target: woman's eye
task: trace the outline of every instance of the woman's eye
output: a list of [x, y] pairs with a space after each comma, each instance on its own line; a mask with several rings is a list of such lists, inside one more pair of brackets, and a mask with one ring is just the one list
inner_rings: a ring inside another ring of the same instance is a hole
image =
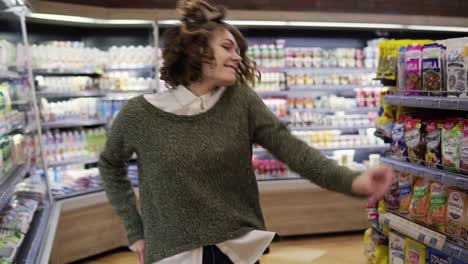
[[225, 50], [229, 50], [231, 48], [227, 46], [222, 46]]

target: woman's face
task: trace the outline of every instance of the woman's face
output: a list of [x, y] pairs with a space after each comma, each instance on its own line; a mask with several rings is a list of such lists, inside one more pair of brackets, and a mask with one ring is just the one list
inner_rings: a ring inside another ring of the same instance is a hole
[[203, 63], [202, 68], [203, 80], [212, 82], [216, 86], [230, 86], [236, 84], [237, 70], [242, 61], [237, 44], [233, 35], [228, 30], [221, 28], [214, 31], [210, 40], [210, 45], [213, 51], [214, 59], [213, 63]]

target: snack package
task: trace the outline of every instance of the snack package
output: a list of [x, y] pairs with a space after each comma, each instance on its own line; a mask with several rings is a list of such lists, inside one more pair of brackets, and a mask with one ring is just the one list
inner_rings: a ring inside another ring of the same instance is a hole
[[442, 252], [436, 249], [428, 247], [428, 264], [450, 264], [451, 262], [451, 257]]
[[398, 67], [397, 72], [398, 70], [397, 79], [397, 88], [400, 92], [401, 91], [406, 89], [406, 56], [407, 48], [405, 47], [401, 47], [398, 54]]
[[424, 130], [422, 125], [422, 121], [419, 119], [405, 119], [404, 131], [405, 129], [404, 137], [405, 143], [407, 147], [408, 157], [411, 163], [419, 164], [423, 164], [425, 159], [425, 148], [426, 146], [424, 142], [425, 137], [424, 136]]
[[405, 257], [405, 264], [425, 264], [426, 262], [426, 246], [412, 239], [408, 238], [406, 238]]
[[407, 172], [400, 172], [399, 177], [399, 194], [400, 206], [399, 211], [401, 214], [405, 214], [409, 213], [409, 210], [412, 198], [412, 196], [413, 176]]
[[364, 254], [366, 258], [366, 264], [388, 264], [388, 241], [377, 233], [371, 228], [368, 228], [365, 232], [364, 238], [364, 242], [365, 246], [364, 249]]
[[428, 95], [440, 95], [441, 93], [436, 91], [442, 91], [443, 84], [442, 69], [442, 62], [443, 64], [442, 54], [443, 54], [441, 45], [436, 44], [427, 44], [423, 46], [422, 57], [422, 86], [423, 90], [430, 92]]
[[447, 47], [447, 56], [446, 54], [447, 62], [447, 89], [448, 95], [454, 97], [458, 97], [466, 92], [467, 80], [467, 69], [464, 62], [465, 53], [465, 49], [461, 45], [463, 44], [455, 44]]
[[461, 150], [461, 166], [460, 164], [461, 169], [460, 171], [464, 174], [468, 175], [468, 120], [464, 120], [462, 124], [462, 131]]
[[376, 129], [377, 129], [376, 133], [378, 133], [379, 137], [384, 138], [391, 138], [392, 128], [395, 122], [395, 107], [392, 105], [384, 103], [384, 96], [387, 95], [395, 94], [395, 90], [391, 88], [386, 87], [381, 90], [381, 95], [379, 101], [379, 107], [378, 116], [376, 119]]
[[386, 208], [389, 210], [398, 210], [400, 207], [400, 200], [399, 185], [399, 181], [398, 177], [395, 177], [389, 192], [385, 195], [384, 199]]
[[429, 197], [430, 201], [428, 214], [427, 217], [427, 224], [432, 227], [442, 232], [445, 232], [446, 219], [447, 199], [447, 186], [444, 184], [436, 182], [432, 182], [430, 186], [430, 193]]
[[413, 186], [413, 193], [411, 202], [410, 207], [410, 216], [414, 221], [422, 223], [426, 223], [427, 216], [429, 208], [429, 189], [431, 181], [429, 179], [416, 177], [415, 176], [416, 180]]
[[436, 168], [441, 164], [441, 137], [442, 121], [434, 120], [428, 120], [425, 125], [425, 136], [426, 150], [425, 159], [427, 167]]
[[463, 239], [468, 240], [468, 194], [462, 191], [455, 188], [450, 187], [448, 190], [448, 198], [446, 214], [447, 222], [446, 229], [446, 233], [450, 234]]
[[398, 119], [398, 121], [394, 123], [394, 125], [392, 129], [392, 141], [391, 148], [394, 158], [405, 160], [408, 155], [404, 137], [405, 132], [404, 127], [404, 121], [407, 117], [405, 115], [401, 115]]
[[405, 57], [406, 63], [405, 72], [406, 82], [405, 80], [406, 88], [406, 93], [404, 94], [411, 95], [419, 95], [419, 92], [408, 92], [411, 91], [421, 91], [421, 63], [422, 47], [419, 45], [408, 46]]
[[393, 40], [392, 40], [387, 43], [386, 58], [386, 65], [384, 74], [384, 78], [387, 80], [396, 80], [397, 68], [399, 51], [400, 47], [400, 42]]
[[458, 172], [460, 165], [460, 155], [462, 130], [461, 127], [462, 123], [462, 119], [453, 118], [451, 119], [447, 119], [444, 123], [442, 131], [442, 149], [442, 164], [445, 170], [453, 172]]
[[389, 264], [404, 264], [404, 257], [405, 241], [405, 237], [394, 231], [391, 231], [389, 235]]

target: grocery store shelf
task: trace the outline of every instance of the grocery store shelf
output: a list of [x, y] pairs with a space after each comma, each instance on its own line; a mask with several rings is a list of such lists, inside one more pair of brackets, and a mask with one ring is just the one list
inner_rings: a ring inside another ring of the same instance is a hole
[[[0, 136], [2, 136], [10, 134], [17, 131], [25, 131], [25, 127], [23, 126], [14, 126], [10, 127], [1, 127], [0, 130]], [[5, 124], [8, 125], [10, 124]]]
[[342, 68], [335, 67], [331, 68], [285, 68], [286, 73], [309, 73], [316, 74], [314, 73], [320, 74], [331, 73], [329, 74], [338, 73], [376, 73], [378, 69], [370, 68]]
[[340, 111], [342, 111], [348, 113], [365, 113], [374, 112], [378, 111], [378, 108], [360, 107], [356, 107], [354, 108], [324, 108], [306, 109], [302, 109], [290, 108], [289, 111], [291, 113], [299, 112], [300, 113], [324, 113], [322, 114], [330, 113], [334, 113]]
[[360, 145], [362, 146], [349, 147], [345, 146], [341, 147], [319, 148], [317, 149], [323, 152], [335, 151], [342, 150], [347, 150], [366, 151], [384, 151], [389, 150], [390, 146], [388, 145], [371, 145], [365, 146], [367, 145]]
[[0, 81], [2, 81], [7, 80], [5, 81], [11, 80], [18, 79], [22, 77], [18, 74], [19, 73], [8, 71], [0, 71]]
[[34, 69], [33, 72], [34, 75], [49, 76], [65, 76], [63, 77], [70, 76], [82, 76], [97, 77], [101, 75], [100, 70], [96, 69], [97, 70], [76, 70], [58, 69], [48, 70], [38, 69]]
[[96, 163], [100, 160], [96, 157], [93, 158], [89, 157], [91, 158], [82, 159], [68, 160], [62, 161], [50, 162], [48, 165], [48, 167], [57, 167], [70, 165], [79, 164], [87, 164]]
[[68, 199], [85, 195], [101, 192], [102, 192], [105, 190], [101, 187], [97, 188], [91, 188], [87, 190], [83, 191], [73, 192], [68, 194], [62, 195], [57, 195], [53, 197], [58, 201]]
[[389, 226], [390, 228], [399, 232], [426, 245], [437, 249], [443, 252], [448, 255], [456, 258], [466, 263], [468, 262], [468, 249], [448, 241], [446, 235], [420, 225], [393, 213], [385, 213], [380, 215], [379, 221]]
[[65, 98], [86, 97], [100, 97], [105, 96], [105, 92], [98, 90], [83, 90], [85, 91], [65, 92], [60, 93], [58, 92], [39, 92], [36, 94], [40, 97], [49, 98]]
[[137, 66], [131, 67], [123, 67], [118, 65], [114, 65], [105, 69], [104, 71], [108, 72], [115, 71], [154, 71], [156, 66], [152, 65]]
[[387, 104], [402, 106], [422, 108], [438, 109], [455, 110], [459, 110], [468, 111], [468, 98], [455, 98], [441, 97], [419, 96], [415, 96], [393, 95], [385, 95], [384, 98], [384, 102]]
[[468, 190], [468, 176], [463, 175], [449, 172], [431, 168], [426, 167], [410, 163], [389, 158], [382, 158], [381, 162], [388, 164], [395, 168], [397, 170], [411, 173], [413, 175], [421, 177], [427, 178], [433, 181], [439, 182], [466, 190]]
[[106, 120], [68, 120], [70, 121], [66, 121], [48, 122], [42, 123], [42, 128], [44, 129], [63, 128], [78, 127], [87, 126], [91, 126], [104, 125], [108, 123]]
[[8, 171], [0, 180], [0, 210], [3, 209], [10, 199], [15, 190], [16, 185], [25, 178], [25, 177], [29, 171], [29, 170], [26, 165], [18, 165], [20, 166], [14, 167]]
[[374, 125], [365, 125], [363, 126], [350, 127], [330, 126], [290, 126], [290, 130], [295, 131], [314, 131], [333, 130], [339, 130], [345, 132], [353, 132], [362, 129], [376, 128], [375, 127]]
[[282, 176], [280, 177], [275, 177], [261, 178], [257, 178], [257, 182], [264, 182], [281, 181], [297, 180], [301, 180], [303, 178], [299, 177]]
[[41, 248], [47, 236], [46, 232], [49, 219], [51, 211], [51, 207], [48, 206], [44, 208], [37, 211], [34, 216], [27, 234], [26, 235], [22, 245], [15, 260], [15, 263], [20, 264], [30, 264], [41, 263], [38, 260], [41, 253]]
[[102, 92], [104, 95], [121, 94], [141, 94], [154, 93], [155, 91], [155, 89], [147, 89], [145, 90], [102, 90]]
[[380, 88], [383, 86], [367, 85], [289, 85], [288, 88], [289, 88], [288, 93], [291, 94], [295, 93], [316, 92], [331, 92], [350, 91], [354, 91], [354, 89], [361, 88]]
[[288, 91], [256, 91], [257, 95], [261, 97], [287, 97], [288, 93]]

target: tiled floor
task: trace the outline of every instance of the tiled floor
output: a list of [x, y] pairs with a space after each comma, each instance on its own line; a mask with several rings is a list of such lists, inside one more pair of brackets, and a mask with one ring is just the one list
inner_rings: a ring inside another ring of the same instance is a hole
[[[313, 236], [290, 239], [286, 239], [272, 244], [270, 254], [264, 256], [261, 260], [262, 264], [346, 264], [360, 264], [365, 263], [363, 252], [363, 233], [357, 233], [353, 234], [332, 235], [320, 236]], [[137, 258], [131, 252], [123, 251], [101, 256], [94, 259], [80, 262], [83, 264], [138, 264]]]

